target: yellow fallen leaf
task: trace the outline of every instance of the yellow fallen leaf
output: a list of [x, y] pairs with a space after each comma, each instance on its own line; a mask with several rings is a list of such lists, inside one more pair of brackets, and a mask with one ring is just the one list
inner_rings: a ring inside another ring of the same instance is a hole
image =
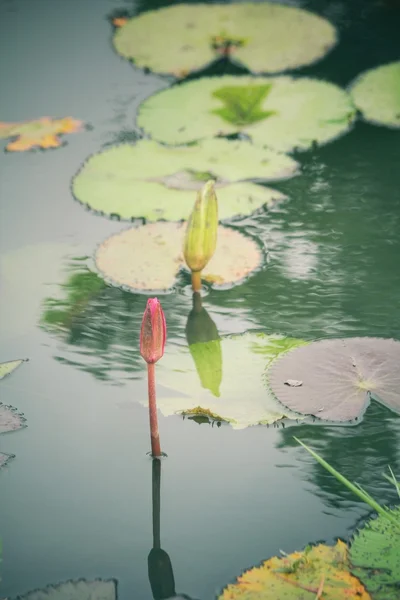
[[59, 119], [53, 119], [49, 117], [44, 117], [35, 120], [18, 123], [0, 123], [0, 138], [13, 138], [6, 147], [6, 151], [15, 152], [26, 151], [35, 148], [39, 148], [46, 149], [59, 147], [61, 144], [60, 135], [82, 131], [84, 126], [82, 122], [71, 117]]

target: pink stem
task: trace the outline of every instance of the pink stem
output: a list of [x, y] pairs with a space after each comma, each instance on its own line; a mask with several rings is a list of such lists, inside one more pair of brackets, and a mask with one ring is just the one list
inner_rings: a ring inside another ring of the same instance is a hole
[[162, 456], [160, 445], [158, 426], [155, 384], [155, 363], [148, 363], [148, 387], [149, 409], [150, 428], [151, 438], [151, 448], [152, 456], [156, 458]]

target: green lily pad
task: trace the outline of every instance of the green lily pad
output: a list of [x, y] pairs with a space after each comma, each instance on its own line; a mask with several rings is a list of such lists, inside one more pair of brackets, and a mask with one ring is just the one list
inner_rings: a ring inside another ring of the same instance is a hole
[[[354, 535], [350, 550], [350, 560], [353, 566], [352, 571], [364, 584], [375, 600], [397, 600], [400, 596], [400, 530], [384, 516], [372, 519]], [[400, 521], [400, 507], [397, 507], [390, 513]]]
[[[96, 251], [95, 262], [101, 276], [114, 285], [133, 291], [163, 291], [171, 289], [180, 270], [187, 269], [184, 262], [182, 250], [186, 223], [159, 222], [125, 230], [105, 240]], [[262, 265], [262, 253], [257, 244], [253, 239], [231, 228], [219, 226], [217, 248], [215, 254], [202, 272], [202, 278], [216, 287], [237, 284]]]
[[286, 198], [281, 192], [243, 181], [249, 179], [266, 181], [288, 178], [297, 173], [298, 164], [288, 156], [254, 145], [247, 141], [231, 141], [223, 139], [212, 139], [188, 146], [168, 148], [150, 140], [141, 140], [135, 145], [125, 144], [110, 148], [90, 158], [73, 180], [72, 189], [77, 200], [95, 210], [108, 215], [117, 215], [122, 219], [141, 217], [151, 221], [188, 219], [195, 197], [194, 190], [200, 189], [209, 178], [215, 179], [219, 204], [220, 220], [250, 214], [255, 210], [274, 201]]
[[117, 582], [114, 580], [102, 580], [98, 579], [91, 581], [81, 579], [73, 581], [72, 580], [54, 585], [50, 585], [42, 589], [31, 591], [21, 596], [18, 596], [18, 600], [117, 600]]
[[20, 359], [18, 360], [10, 361], [2, 363], [0, 363], [0, 379], [2, 379], [13, 371], [18, 367], [24, 362], [24, 359]]
[[222, 56], [229, 56], [254, 72], [273, 73], [308, 65], [323, 57], [336, 43], [336, 30], [328, 21], [310, 12], [297, 8], [270, 3], [246, 3], [229, 5], [181, 4], [147, 12], [131, 19], [115, 32], [114, 43], [117, 52], [140, 67], [145, 67], [160, 73], [172, 73], [178, 76], [184, 76], [188, 73], [206, 66], [214, 60]]
[[303, 150], [310, 148], [313, 143], [323, 144], [332, 140], [348, 131], [355, 117], [355, 109], [348, 93], [331, 83], [309, 78], [275, 77], [223, 76], [197, 79], [162, 91], [150, 97], [139, 107], [138, 124], [156, 140], [170, 144], [180, 144], [218, 135], [245, 133], [256, 143], [283, 152], [290, 152], [296, 148]]
[[[370, 397], [396, 412], [400, 414], [400, 342], [390, 339], [364, 337], [360, 338], [336, 339], [314, 342], [306, 347], [296, 349], [275, 363], [270, 372], [270, 385], [273, 392], [283, 405], [304, 415], [312, 415], [320, 419], [340, 422], [353, 421], [361, 418], [370, 402]], [[289, 386], [286, 382], [291, 379], [301, 381], [302, 385], [297, 387]]]
[[351, 87], [350, 92], [354, 103], [361, 112], [365, 120], [380, 125], [384, 125], [397, 128], [400, 127], [400, 61], [396, 61], [367, 71], [359, 76]]
[[[198, 372], [199, 363], [194, 361], [190, 348], [186, 346], [170, 346], [157, 367], [157, 381], [160, 386], [170, 391], [170, 396], [166, 398], [166, 393], [160, 394], [157, 400], [158, 407], [164, 415], [182, 414], [210, 416], [216, 420], [229, 422], [236, 429], [244, 428], [252, 425], [273, 423], [286, 417], [297, 419], [298, 415], [282, 406], [267, 389], [264, 372], [279, 355], [306, 342], [293, 338], [288, 338], [278, 335], [265, 335], [261, 333], [246, 333], [248, 334], [222, 337], [220, 341], [220, 349], [221, 359], [214, 363], [215, 374], [213, 379], [211, 360], [207, 366], [207, 384]], [[216, 382], [218, 382], [218, 395], [214, 394]], [[206, 343], [202, 352], [208, 351]], [[213, 357], [216, 350], [212, 349]]]

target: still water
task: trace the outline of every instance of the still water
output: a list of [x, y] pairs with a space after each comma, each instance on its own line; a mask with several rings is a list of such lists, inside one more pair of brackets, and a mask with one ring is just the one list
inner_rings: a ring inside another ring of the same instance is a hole
[[[0, 0], [1, 121], [18, 121], [46, 115], [73, 116], [91, 124], [91, 130], [68, 137], [66, 146], [56, 151], [0, 155], [1, 279], [1, 361], [28, 356], [29, 362], [0, 384], [1, 402], [18, 407], [26, 415], [28, 428], [0, 437], [0, 451], [17, 455], [1, 472], [0, 534], [3, 544], [1, 597], [10, 598], [69, 579], [115, 578], [120, 600], [151, 598], [147, 559], [153, 544], [152, 515], [152, 465], [149, 457], [148, 412], [136, 401], [146, 394], [143, 363], [138, 356], [138, 332], [146, 298], [106, 286], [90, 299], [83, 315], [54, 336], [41, 327], [45, 298], [59, 295], [77, 256], [91, 256], [98, 242], [121, 229], [121, 224], [89, 213], [71, 198], [70, 180], [85, 159], [108, 144], [135, 139], [134, 114], [140, 101], [168, 84], [168, 80], [136, 70], [112, 51], [107, 15], [115, 9], [147, 10], [157, 3], [104, 0], [73, 2], [57, 0]], [[236, 574], [283, 549], [288, 553], [312, 541], [346, 538], [369, 511], [293, 443], [293, 434], [316, 449], [348, 478], [356, 479], [382, 502], [395, 502], [395, 493], [380, 475], [388, 464], [400, 474], [400, 418], [373, 403], [361, 424], [355, 427], [297, 425], [293, 427], [254, 427], [239, 431], [160, 415], [161, 442], [169, 457], [161, 463], [161, 547], [168, 553], [174, 574], [176, 591], [201, 600], [212, 599]], [[259, 238], [268, 252], [268, 266], [239, 287], [209, 293], [203, 303], [222, 334], [257, 330], [306, 338], [370, 335], [400, 338], [400, 203], [400, 133], [358, 122], [351, 133], [323, 148], [301, 154], [302, 176], [277, 185], [291, 200], [268, 212], [242, 221], [238, 225]], [[325, 78], [345, 87], [362, 70], [399, 58], [400, 11], [394, 2], [307, 2], [296, 3], [328, 17], [339, 29], [342, 43], [322, 61], [300, 73]], [[161, 298], [169, 326], [168, 345], [183, 344], [186, 320], [191, 308], [191, 295], [182, 290]]]

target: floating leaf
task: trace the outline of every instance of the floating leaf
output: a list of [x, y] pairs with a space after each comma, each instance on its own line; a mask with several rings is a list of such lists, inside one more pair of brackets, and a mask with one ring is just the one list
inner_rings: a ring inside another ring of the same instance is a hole
[[13, 371], [18, 367], [24, 362], [24, 359], [20, 359], [18, 360], [10, 361], [2, 363], [0, 363], [0, 379], [2, 379]]
[[6, 150], [11, 151], [24, 151], [36, 148], [46, 149], [59, 147], [62, 143], [59, 136], [61, 135], [83, 131], [84, 125], [82, 122], [70, 117], [59, 119], [53, 119], [49, 117], [44, 117], [37, 120], [28, 121], [19, 123], [0, 123], [0, 138], [16, 138], [7, 144]]
[[0, 468], [4, 467], [13, 457], [14, 459], [14, 455], [4, 454], [6, 453], [0, 453]]
[[249, 334], [222, 337], [220, 341], [220, 349], [223, 360], [208, 364], [207, 381], [212, 381], [212, 371], [214, 367], [214, 381], [218, 381], [219, 397], [215, 395], [213, 386], [204, 386], [204, 379], [199, 378], [197, 367], [187, 346], [170, 346], [158, 368], [157, 379], [160, 385], [170, 391], [169, 398], [165, 393], [157, 399], [158, 407], [166, 417], [173, 414], [204, 415], [219, 421], [228, 421], [236, 429], [247, 427], [252, 425], [273, 423], [285, 417], [298, 419], [298, 415], [282, 407], [267, 389], [265, 378], [265, 371], [280, 354], [292, 348], [307, 343], [301, 340], [275, 335]]
[[[227, 5], [182, 4], [144, 13], [130, 20], [115, 34], [114, 43], [117, 52], [140, 67], [145, 67], [160, 73], [185, 73], [202, 68], [220, 56], [230, 56], [254, 72], [278, 72], [309, 64], [323, 57], [336, 44], [336, 33], [334, 27], [326, 20], [302, 9], [269, 3], [248, 3]], [[172, 27], [175, 35], [170, 34]]]
[[78, 200], [93, 209], [109, 215], [117, 215], [123, 219], [142, 217], [152, 221], [163, 219], [168, 220], [188, 219], [195, 197], [194, 190], [199, 190], [208, 179], [216, 179], [220, 218], [225, 219], [249, 214], [262, 206], [286, 197], [279, 192], [250, 183], [238, 183], [246, 179], [270, 180], [287, 178], [295, 174], [299, 165], [289, 157], [254, 145], [247, 141], [230, 141], [222, 139], [215, 139], [188, 146], [168, 148], [149, 140], [141, 140], [135, 145], [126, 144], [113, 147], [91, 157], [73, 180], [73, 193]]
[[[323, 144], [347, 132], [355, 116], [355, 110], [349, 94], [333, 84], [309, 78], [274, 77], [224, 76], [197, 79], [162, 91], [145, 100], [139, 108], [138, 125], [159, 141], [171, 144], [181, 144], [219, 135], [245, 133], [256, 143], [284, 152], [289, 152], [296, 148], [307, 149], [314, 143]], [[260, 90], [264, 90], [262, 98]]]
[[117, 584], [115, 580], [99, 580], [87, 581], [83, 579], [64, 582], [54, 585], [50, 585], [42, 589], [35, 590], [18, 597], [18, 600], [117, 600]]
[[[359, 577], [368, 590], [373, 596], [374, 600], [397, 600], [400, 596], [400, 531], [383, 515], [368, 521], [366, 525], [355, 534], [350, 549], [350, 558], [353, 574]], [[389, 512], [400, 522], [400, 506]]]
[[[168, 290], [173, 286], [180, 269], [185, 269], [182, 251], [185, 223], [168, 223], [162, 222], [129, 229], [108, 238], [97, 249], [95, 261], [101, 275], [115, 285], [134, 291], [153, 291]], [[218, 226], [218, 243], [216, 252], [201, 274], [203, 278], [216, 286], [238, 283], [262, 265], [262, 254], [257, 244], [250, 238], [237, 231], [227, 227]]]
[[14, 408], [0, 403], [0, 433], [4, 433], [17, 430], [25, 427], [25, 422], [26, 420], [21, 413], [20, 413]]
[[[295, 350], [275, 363], [270, 373], [270, 385], [277, 398], [290, 409], [306, 415], [313, 415], [321, 419], [342, 422], [354, 420], [362, 416], [368, 405], [370, 396], [396, 412], [400, 412], [400, 342], [390, 339], [364, 337], [319, 341]], [[303, 381], [302, 386], [292, 387], [284, 385], [288, 378]]]
[[385, 125], [393, 127], [400, 127], [400, 61], [396, 61], [367, 71], [359, 76], [351, 87], [350, 92], [353, 100], [356, 106], [361, 112], [365, 120], [381, 125]]
[[333, 547], [320, 544], [312, 547], [308, 546], [303, 552], [295, 552], [282, 558], [274, 557], [247, 571], [238, 577], [235, 584], [229, 584], [223, 591], [218, 600], [275, 600], [279, 599], [296, 600], [313, 600], [320, 598], [326, 600], [342, 600], [346, 598], [356, 598], [360, 600], [371, 600], [370, 596], [358, 579], [349, 572], [348, 554], [346, 544], [339, 540]]

